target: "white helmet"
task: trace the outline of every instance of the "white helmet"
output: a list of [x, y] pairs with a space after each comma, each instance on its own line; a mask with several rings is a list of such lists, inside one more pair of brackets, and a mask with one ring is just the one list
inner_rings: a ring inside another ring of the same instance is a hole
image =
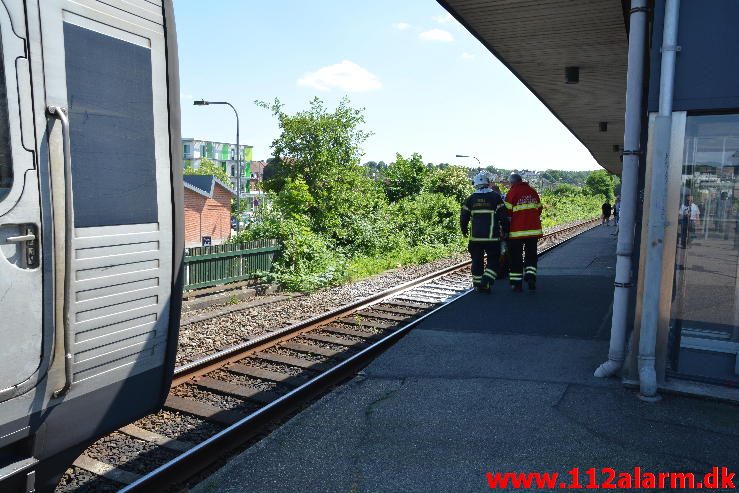
[[474, 176], [473, 180], [473, 184], [476, 189], [487, 188], [490, 184], [490, 178], [488, 173], [484, 171], [480, 171], [477, 175]]

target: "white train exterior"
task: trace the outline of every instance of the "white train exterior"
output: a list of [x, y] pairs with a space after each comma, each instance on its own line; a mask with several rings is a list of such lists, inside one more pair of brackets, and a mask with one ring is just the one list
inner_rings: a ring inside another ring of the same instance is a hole
[[171, 0], [0, 0], [0, 35], [2, 59], [0, 78], [0, 492], [51, 491], [59, 475], [92, 440], [160, 407], [166, 396], [174, 365], [179, 320], [183, 245], [179, 99], [176, 38]]

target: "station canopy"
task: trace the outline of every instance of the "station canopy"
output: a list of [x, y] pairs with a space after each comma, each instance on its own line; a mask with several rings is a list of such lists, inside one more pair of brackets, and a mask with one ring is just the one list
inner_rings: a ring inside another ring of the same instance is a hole
[[[620, 154], [623, 144], [628, 40], [624, 9], [628, 2], [607, 0], [438, 0], [441, 5], [460, 22], [518, 77], [586, 147], [601, 166], [618, 175], [621, 171]], [[578, 83], [566, 83], [565, 73], [567, 67], [578, 67]], [[601, 122], [606, 122], [606, 131], [602, 129]]]

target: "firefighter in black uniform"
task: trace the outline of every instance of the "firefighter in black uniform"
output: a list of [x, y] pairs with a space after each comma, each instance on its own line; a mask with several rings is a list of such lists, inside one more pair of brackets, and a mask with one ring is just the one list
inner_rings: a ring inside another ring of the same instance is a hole
[[[488, 292], [496, 279], [499, 266], [499, 260], [501, 252], [501, 241], [507, 238], [509, 227], [509, 221], [507, 212], [501, 195], [490, 188], [490, 180], [488, 174], [484, 172], [480, 172], [474, 177], [473, 182], [476, 190], [462, 205], [460, 220], [461, 231], [465, 236], [469, 235], [468, 249], [472, 260], [471, 271], [473, 278], [473, 286], [477, 291]], [[485, 258], [487, 254], [487, 265], [485, 265]]]

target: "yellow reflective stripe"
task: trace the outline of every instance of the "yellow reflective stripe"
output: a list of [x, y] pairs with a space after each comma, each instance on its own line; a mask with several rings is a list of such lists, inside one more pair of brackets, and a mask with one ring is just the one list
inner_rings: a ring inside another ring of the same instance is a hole
[[505, 207], [510, 210], [511, 208], [512, 210], [513, 206], [512, 204], [508, 202], [504, 202]]
[[480, 213], [485, 213], [492, 214], [496, 211], [489, 209], [475, 209], [471, 211], [473, 214]]
[[509, 236], [512, 238], [520, 237], [525, 236], [541, 235], [543, 230], [539, 229], [534, 229], [536, 230], [532, 230], [520, 231], [510, 232]]
[[527, 210], [532, 209], [537, 209], [541, 207], [541, 203], [531, 203], [527, 204], [522, 204], [514, 206], [513, 207], [513, 211]]
[[496, 242], [500, 241], [500, 238], [496, 238], [478, 237], [470, 237], [469, 240], [471, 242]]
[[470, 211], [470, 208], [465, 205], [463, 205], [462, 208], [464, 210]]

